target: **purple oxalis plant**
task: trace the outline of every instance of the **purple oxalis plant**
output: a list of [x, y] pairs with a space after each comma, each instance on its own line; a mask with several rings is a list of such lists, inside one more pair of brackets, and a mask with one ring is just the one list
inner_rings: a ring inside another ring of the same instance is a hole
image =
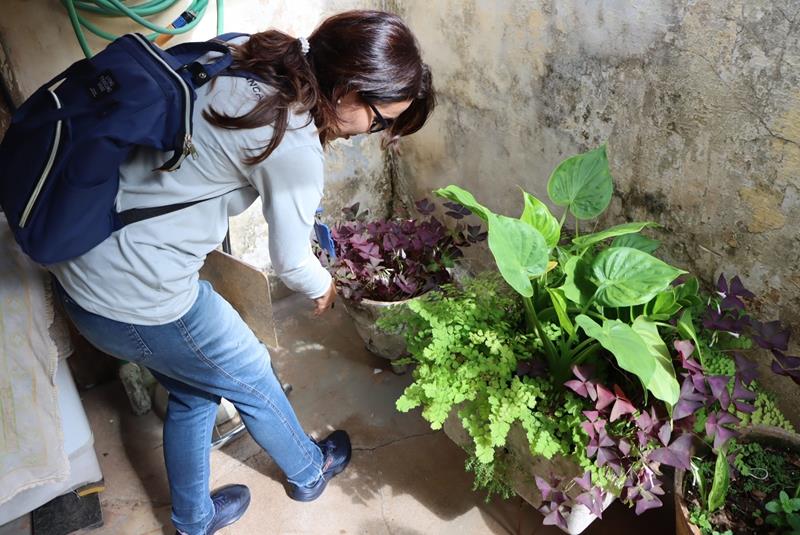
[[[356, 300], [367, 298], [382, 301], [397, 301], [413, 297], [437, 288], [452, 281], [447, 268], [463, 255], [462, 249], [487, 238], [487, 233], [478, 225], [457, 224], [454, 229], [448, 228], [433, 215], [436, 206], [429, 199], [422, 199], [415, 204], [422, 217], [415, 219], [396, 218], [368, 220], [368, 211], [359, 211], [359, 203], [341, 210], [347, 220], [332, 230], [337, 258], [331, 263], [324, 251], [320, 251], [321, 259], [331, 271], [344, 298]], [[445, 215], [461, 220], [466, 215], [450, 206]]]
[[[756, 296], [745, 288], [738, 276], [731, 279], [730, 283], [725, 279], [724, 275], [720, 275], [717, 285], [717, 294], [721, 299], [718, 303], [709, 305], [702, 325], [708, 329], [728, 332], [736, 336], [743, 335], [749, 336], [758, 346], [771, 352], [774, 359], [771, 365], [771, 369], [774, 373], [788, 377], [800, 386], [800, 357], [786, 355], [791, 331], [779, 321], [761, 322], [750, 317], [745, 311], [745, 304], [743, 299], [751, 299]], [[737, 356], [737, 367], [743, 357]], [[741, 378], [747, 384], [749, 376]]]

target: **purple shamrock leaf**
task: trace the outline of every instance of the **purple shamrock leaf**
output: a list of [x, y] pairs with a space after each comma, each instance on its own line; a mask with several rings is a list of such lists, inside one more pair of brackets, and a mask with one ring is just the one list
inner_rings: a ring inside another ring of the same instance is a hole
[[711, 389], [713, 399], [718, 400], [723, 409], [727, 410], [730, 404], [730, 396], [727, 387], [730, 381], [730, 377], [725, 375], [719, 375], [707, 377], [707, 381]]
[[611, 423], [615, 421], [625, 414], [632, 414], [637, 410], [634, 406], [627, 398], [622, 390], [616, 385], [614, 385], [615, 401], [611, 411], [610, 419]]
[[594, 407], [598, 410], [602, 410], [612, 404], [616, 399], [616, 397], [613, 392], [609, 390], [602, 385], [598, 384], [596, 385], [597, 397], [597, 401]]
[[695, 347], [691, 341], [687, 340], [675, 340], [673, 343], [674, 348], [678, 351], [681, 357], [685, 359], [688, 359], [694, 351]]
[[636, 501], [636, 505], [635, 510], [636, 515], [640, 515], [646, 511], [650, 509], [661, 507], [663, 503], [659, 498], [649, 493], [642, 493], [641, 497]]
[[727, 284], [723, 275], [720, 275], [717, 285], [718, 294], [723, 298], [720, 304], [722, 309], [732, 309], [743, 310], [745, 306], [739, 297], [750, 298], [755, 297], [753, 293], [746, 289], [738, 276], [735, 276], [731, 281], [730, 288]]
[[580, 494], [581, 495], [576, 496], [575, 501], [585, 506], [591, 513], [599, 518], [602, 518], [603, 508], [603, 504], [605, 496], [602, 490], [598, 487], [593, 487], [592, 489]]
[[764, 323], [754, 320], [752, 321], [753, 335], [753, 340], [761, 347], [765, 349], [775, 349], [785, 351], [788, 347], [788, 342], [790, 334], [789, 329], [784, 329], [780, 321], [775, 321]]
[[771, 363], [771, 368], [774, 373], [790, 377], [796, 384], [800, 385], [800, 357], [785, 355], [779, 351], [773, 350], [772, 352], [775, 360]]
[[738, 424], [741, 421], [735, 416], [726, 411], [709, 412], [705, 424], [705, 428], [707, 436], [714, 439], [713, 448], [717, 451], [726, 444], [728, 440], [738, 435], [738, 433], [726, 426]]
[[469, 209], [460, 204], [453, 202], [444, 202], [443, 205], [449, 209], [445, 214], [455, 219], [462, 219], [471, 213]]
[[429, 215], [433, 213], [435, 206], [429, 199], [425, 198], [416, 201], [415, 205], [420, 214], [425, 215]]
[[553, 525], [557, 526], [566, 532], [568, 528], [566, 520], [564, 516], [561, 511], [560, 507], [557, 506], [550, 509], [547, 513], [545, 517], [542, 522], [543, 525]]
[[757, 364], [751, 360], [746, 358], [739, 352], [735, 352], [734, 355], [737, 373], [744, 384], [749, 384], [754, 380], [758, 378]]
[[557, 488], [559, 482], [557, 479], [553, 480], [553, 484], [541, 477], [535, 475], [535, 482], [538, 488], [542, 495], [542, 499], [545, 501], [551, 501], [551, 497], [555, 497], [559, 492]]
[[678, 402], [675, 406], [672, 415], [674, 420], [679, 420], [695, 414], [697, 410], [704, 406], [706, 400], [706, 396], [696, 391], [693, 381], [688, 377], [684, 379], [681, 387], [681, 391]]
[[597, 393], [595, 383], [590, 380], [590, 372], [588, 366], [573, 366], [572, 371], [577, 379], [567, 381], [563, 384], [572, 390], [582, 397], [588, 397], [593, 401], [597, 399]]
[[581, 487], [585, 491], [589, 491], [592, 486], [592, 481], [591, 472], [587, 470], [581, 477], [576, 477], [572, 480]]
[[685, 433], [680, 435], [668, 446], [655, 449], [649, 454], [648, 459], [659, 463], [678, 468], [689, 470], [691, 466], [690, 455], [692, 439], [692, 434]]

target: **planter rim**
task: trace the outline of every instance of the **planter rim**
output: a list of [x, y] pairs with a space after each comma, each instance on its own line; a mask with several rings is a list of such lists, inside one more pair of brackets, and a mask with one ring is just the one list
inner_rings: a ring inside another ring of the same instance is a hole
[[[741, 430], [740, 438], [750, 439], [747, 441], [754, 441], [760, 439], [767, 439], [772, 443], [779, 442], [796, 449], [800, 452], [800, 434], [790, 432], [778, 427], [761, 425], [750, 425]], [[688, 506], [684, 496], [683, 489], [686, 470], [676, 468], [675, 472], [673, 493], [675, 502], [676, 524], [683, 517], [692, 535], [701, 535], [701, 531], [693, 524], [689, 520], [689, 515]], [[677, 525], [676, 526], [676, 533], [682, 533]]]

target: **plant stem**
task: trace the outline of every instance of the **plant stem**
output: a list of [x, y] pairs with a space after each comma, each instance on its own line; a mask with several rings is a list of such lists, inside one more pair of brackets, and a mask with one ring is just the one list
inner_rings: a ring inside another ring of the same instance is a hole
[[598, 350], [602, 347], [599, 343], [594, 343], [596, 344], [590, 346], [586, 348], [579, 354], [575, 357], [574, 361], [575, 365], [581, 365], [585, 360], [591, 356]]
[[572, 359], [570, 360], [574, 360], [575, 356], [587, 346], [596, 341], [592, 338], [588, 338], [577, 345], [570, 353]]
[[526, 313], [526, 318], [529, 328], [532, 325], [542, 342], [543, 347], [545, 351], [551, 372], [556, 376], [556, 381], [560, 380], [559, 384], [564, 381], [559, 379], [565, 376], [566, 372], [563, 365], [559, 358], [559, 353], [556, 349], [551, 340], [547, 337], [545, 332], [536, 315], [531, 299], [527, 297], [523, 297], [523, 301]]

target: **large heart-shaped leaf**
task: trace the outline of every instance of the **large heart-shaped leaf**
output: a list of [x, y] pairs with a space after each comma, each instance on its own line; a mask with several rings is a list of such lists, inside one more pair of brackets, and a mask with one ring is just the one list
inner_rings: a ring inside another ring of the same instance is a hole
[[566, 278], [564, 283], [560, 288], [567, 299], [582, 306], [586, 304], [592, 297], [596, 291], [596, 286], [591, 280], [591, 267], [581, 256], [570, 256], [563, 267]]
[[588, 336], [595, 339], [612, 354], [620, 367], [638, 377], [643, 385], [657, 398], [667, 403], [670, 408], [677, 402], [680, 391], [668, 353], [664, 354], [666, 349], [656, 329], [654, 335], [649, 324], [656, 328], [651, 322], [644, 320], [638, 324], [638, 329], [618, 320], [604, 320], [602, 327], [586, 315], [578, 315], [575, 320]]
[[591, 151], [570, 158], [560, 163], [550, 176], [547, 187], [550, 198], [559, 206], [567, 206], [571, 213], [578, 219], [592, 219], [604, 212], [610, 202], [613, 191], [612, 179], [609, 170], [605, 145]]
[[548, 248], [544, 238], [539, 231], [522, 221], [504, 216], [487, 212], [489, 226], [488, 235], [488, 243], [500, 272], [508, 284], [524, 297], [531, 297], [534, 293], [529, 279], [546, 272], [548, 265]]
[[617, 237], [613, 240], [611, 246], [614, 247], [631, 247], [651, 254], [657, 250], [661, 243], [659, 240], [649, 238], [639, 233], [634, 233], [632, 234], [628, 234]]
[[684, 272], [642, 251], [625, 247], [612, 247], [604, 250], [597, 255], [592, 263], [592, 275], [598, 288], [595, 296], [599, 305], [613, 307], [632, 306], [646, 303], [669, 286], [672, 281]]
[[573, 239], [573, 243], [580, 248], [584, 248], [609, 238], [637, 233], [647, 227], [654, 227], [659, 226], [655, 223], [649, 222], [632, 222], [614, 226], [600, 232], [577, 237]]
[[659, 333], [656, 324], [642, 316], [634, 320], [632, 328], [641, 338], [647, 346], [649, 354], [655, 359], [656, 366], [649, 382], [644, 383], [654, 396], [666, 402], [671, 408], [678, 401], [680, 390], [669, 350]]
[[488, 222], [488, 215], [492, 213], [489, 209], [478, 203], [471, 193], [455, 185], [450, 185], [445, 188], [438, 189], [434, 191], [435, 194], [460, 204], [469, 209], [473, 214]]
[[523, 192], [524, 198], [524, 209], [520, 219], [537, 229], [543, 236], [549, 248], [555, 247], [560, 239], [560, 226], [559, 222], [552, 214], [546, 205], [537, 198], [527, 192]]

